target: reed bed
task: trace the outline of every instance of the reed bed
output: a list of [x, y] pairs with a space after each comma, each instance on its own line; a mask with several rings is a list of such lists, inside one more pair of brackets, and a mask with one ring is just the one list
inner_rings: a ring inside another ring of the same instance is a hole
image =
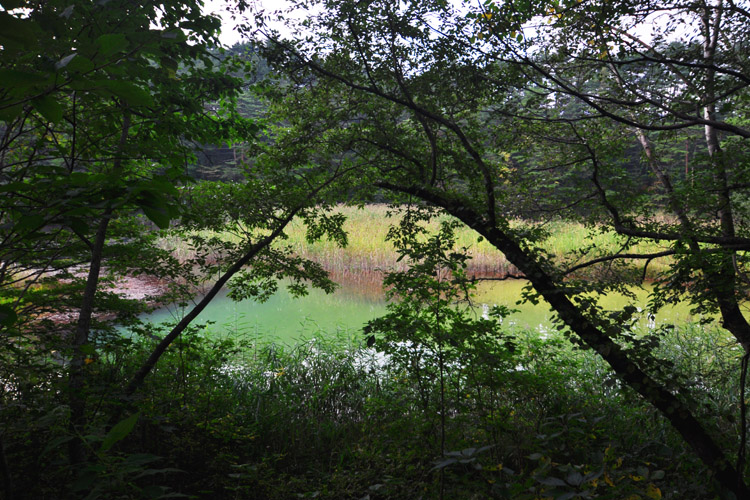
[[[344, 228], [348, 236], [348, 245], [343, 248], [326, 239], [310, 244], [306, 239], [306, 229], [302, 220], [296, 219], [289, 225], [286, 239], [275, 242], [276, 247], [288, 247], [297, 255], [319, 263], [330, 272], [341, 275], [405, 270], [408, 264], [405, 260], [399, 262], [396, 250], [386, 237], [390, 226], [398, 222], [398, 216], [388, 217], [388, 205], [369, 205], [362, 209], [344, 206], [337, 207], [335, 211], [346, 216]], [[567, 267], [599, 256], [617, 252], [624, 242], [615, 234], [602, 232], [597, 227], [589, 227], [577, 222], [559, 220], [543, 224], [550, 236], [538, 244], [557, 262]], [[484, 276], [502, 276], [520, 273], [503, 254], [469, 228], [463, 228], [456, 232], [457, 247], [467, 247], [470, 257], [468, 273]], [[163, 248], [171, 248], [175, 256], [183, 260], [190, 258], [193, 253], [188, 243], [174, 236], [167, 236], [162, 242]], [[668, 259], [660, 259], [649, 263], [648, 276], [652, 277], [668, 265]], [[629, 249], [627, 253], [647, 253], [661, 250], [656, 245], [644, 243]], [[428, 227], [432, 230], [436, 230], [443, 217], [432, 221]], [[227, 233], [222, 236], [230, 241], [239, 239], [236, 235]], [[514, 228], [529, 223], [515, 221]], [[588, 253], [582, 253], [588, 247]]]
[[[386, 238], [390, 226], [398, 221], [397, 215], [388, 219], [388, 207], [384, 205], [369, 205], [363, 209], [339, 206], [336, 210], [347, 217], [344, 226], [349, 238], [347, 247], [341, 248], [331, 241], [322, 241], [310, 244], [306, 241], [304, 224], [298, 220], [293, 222], [288, 232], [289, 238], [282, 244], [290, 246], [297, 255], [320, 263], [330, 271], [340, 273], [403, 270], [409, 265], [406, 261], [397, 262], [398, 255], [394, 247]], [[588, 227], [580, 223], [560, 220], [543, 224], [550, 236], [539, 245], [558, 262], [569, 259], [570, 265], [616, 251], [621, 248], [623, 242], [613, 233], [603, 233], [597, 228]], [[503, 254], [472, 230], [468, 228], [463, 228], [457, 232], [457, 247], [467, 247], [470, 258], [468, 272], [480, 275], [499, 275], [518, 274], [518, 270], [507, 260]], [[628, 250], [629, 253], [646, 253], [660, 250], [655, 244], [641, 244]], [[668, 263], [664, 259], [650, 264], [649, 275], [664, 269]], [[436, 230], [443, 217], [433, 220], [428, 227], [432, 230]], [[593, 245], [587, 255], [581, 254], [581, 249]], [[521, 226], [525, 222], [515, 221], [514, 227]], [[578, 257], [575, 261], [569, 258], [574, 255]]]

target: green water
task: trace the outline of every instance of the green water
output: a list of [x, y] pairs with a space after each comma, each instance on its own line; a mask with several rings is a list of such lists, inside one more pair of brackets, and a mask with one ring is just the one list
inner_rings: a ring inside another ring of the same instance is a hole
[[[382, 293], [377, 293], [377, 286], [342, 285], [334, 294], [326, 294], [318, 290], [311, 290], [306, 297], [293, 299], [283, 287], [264, 304], [251, 301], [235, 302], [221, 294], [203, 311], [196, 321], [200, 323], [213, 322], [207, 331], [224, 334], [234, 332], [250, 333], [265, 339], [291, 344], [313, 337], [343, 331], [357, 336], [364, 323], [386, 313], [386, 303]], [[519, 310], [504, 320], [504, 325], [514, 325], [543, 332], [551, 327], [553, 315], [545, 301], [535, 305], [528, 303], [517, 305], [525, 282], [516, 280], [481, 283], [475, 300], [477, 314], [482, 314], [482, 310], [495, 304], [507, 306]], [[661, 310], [653, 322], [656, 326], [663, 323], [677, 324], [692, 320], [686, 304]], [[170, 305], [143, 318], [155, 322], [176, 321], [187, 311]], [[622, 296], [611, 295], [603, 298], [600, 304], [606, 309], [618, 310], [628, 303]], [[633, 290], [638, 297], [635, 305], [645, 309], [647, 302], [647, 290]], [[644, 313], [639, 324], [646, 329], [649, 320]]]
[[[208, 328], [213, 332], [225, 333], [230, 332], [241, 332], [254, 334], [269, 340], [276, 340], [287, 343], [293, 343], [329, 332], [343, 331], [355, 334], [367, 321], [385, 313], [385, 300], [369, 299], [342, 287], [332, 294], [328, 294], [316, 289], [311, 289], [306, 297], [294, 298], [287, 292], [286, 288], [282, 288], [266, 302], [261, 303], [250, 300], [236, 302], [228, 298], [225, 291], [217, 296], [198, 317], [194, 322], [200, 323], [213, 322]], [[189, 310], [169, 306], [145, 316], [144, 319], [159, 322], [179, 320]]]

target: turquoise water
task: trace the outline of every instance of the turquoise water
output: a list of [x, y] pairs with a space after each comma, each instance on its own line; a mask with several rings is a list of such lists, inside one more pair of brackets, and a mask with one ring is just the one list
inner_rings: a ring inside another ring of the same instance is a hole
[[[206, 331], [225, 334], [235, 332], [251, 333], [267, 340], [273, 340], [291, 344], [328, 333], [346, 332], [356, 336], [366, 322], [386, 313], [386, 303], [383, 293], [371, 284], [354, 284], [342, 285], [334, 294], [326, 294], [319, 290], [311, 289], [306, 297], [293, 299], [283, 287], [265, 303], [250, 301], [234, 302], [222, 293], [198, 316], [197, 323], [213, 322]], [[553, 315], [546, 303], [515, 305], [521, 296], [524, 281], [508, 280], [481, 283], [475, 301], [477, 314], [494, 305], [503, 305], [519, 310], [504, 320], [504, 324], [543, 331], [551, 327]], [[678, 324], [692, 319], [685, 304], [662, 310], [651, 322], [651, 326], [666, 323]], [[153, 322], [177, 321], [189, 310], [170, 305], [143, 317]], [[628, 303], [622, 296], [611, 295], [603, 298], [601, 305], [607, 309], [620, 309]], [[645, 309], [647, 302], [647, 290], [635, 290], [637, 298], [635, 305]], [[640, 324], [645, 328], [650, 324], [644, 311]]]

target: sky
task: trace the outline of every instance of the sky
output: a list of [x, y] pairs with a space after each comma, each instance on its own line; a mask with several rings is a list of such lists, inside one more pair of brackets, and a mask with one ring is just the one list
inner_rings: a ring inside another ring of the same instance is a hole
[[[227, 6], [233, 4], [234, 0], [204, 0], [204, 12], [218, 14], [222, 19], [222, 31], [220, 37], [221, 42], [227, 46], [231, 46], [242, 41], [242, 37], [234, 28], [237, 22], [232, 19]], [[260, 10], [264, 10], [268, 13], [277, 10], [283, 10], [289, 7], [290, 3], [289, 0], [248, 0], [251, 6], [251, 11]], [[663, 28], [664, 21], [654, 17], [650, 22], [646, 22], [641, 24], [631, 31], [635, 35], [644, 40], [652, 40], [651, 31], [654, 27]], [[270, 23], [271, 27], [278, 30], [284, 35], [288, 35], [289, 31], [280, 23]], [[685, 27], [681, 30], [678, 30], [673, 36], [678, 37], [685, 34]], [[286, 13], [286, 18], [290, 15]], [[245, 16], [249, 16], [246, 12]]]
[[[227, 8], [227, 4], [232, 5], [232, 0], [204, 0], [204, 7], [203, 11], [207, 13], [217, 13], [222, 19], [222, 30], [220, 38], [221, 42], [227, 46], [231, 46], [242, 41], [241, 35], [234, 30], [237, 21], [232, 20]], [[290, 5], [287, 0], [248, 0], [253, 9], [263, 9], [267, 12], [286, 8]], [[280, 24], [272, 26], [284, 33], [284, 29], [280, 29]]]

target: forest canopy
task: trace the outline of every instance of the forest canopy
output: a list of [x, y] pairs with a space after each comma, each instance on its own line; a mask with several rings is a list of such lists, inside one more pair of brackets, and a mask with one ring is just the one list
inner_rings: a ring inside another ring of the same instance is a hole
[[[540, 415], [571, 420], [549, 408], [575, 407], [573, 393], [590, 393], [621, 413], [632, 400], [669, 435], [658, 446], [683, 446], [695, 458], [674, 469], [675, 478], [696, 466], [708, 487], [694, 498], [748, 498], [745, 382], [750, 349], [750, 325], [747, 320], [750, 170], [748, 109], [750, 5], [727, 0], [700, 3], [584, 0], [495, 2], [292, 0], [278, 13], [241, 2], [231, 5], [246, 43], [228, 50], [218, 45], [219, 18], [202, 12], [200, 2], [147, 3], [55, 1], [1, 3], [0, 22], [0, 348], [2, 392], [0, 463], [7, 498], [23, 497], [16, 484], [34, 462], [22, 450], [22, 423], [43, 416], [40, 447], [73, 497], [166, 495], [180, 484], [139, 479], [195, 466], [172, 453], [163, 472], [130, 462], [141, 451], [133, 429], [186, 446], [205, 439], [212, 391], [221, 392], [248, 436], [267, 424], [268, 437], [282, 432], [262, 418], [263, 398], [281, 397], [278, 367], [260, 365], [227, 374], [221, 352], [236, 352], [232, 341], [213, 358], [193, 322], [225, 286], [233, 298], [265, 300], [284, 282], [295, 295], [305, 295], [308, 286], [334, 291], [327, 267], [286, 245], [293, 221], [301, 221], [309, 244], [325, 238], [345, 248], [344, 217], [334, 207], [388, 201], [399, 213], [387, 237], [409, 269], [388, 273], [389, 313], [366, 325], [345, 386], [373, 389], [341, 397], [352, 407], [329, 407], [332, 430], [382, 417], [388, 429], [409, 417], [421, 422], [435, 447], [414, 461], [429, 497], [445, 497], [465, 480], [488, 498], [596, 498], [611, 482], [607, 452], [573, 458], [544, 432], [542, 454], [511, 452], [498, 436], [538, 388], [560, 381], [547, 373], [562, 359], [560, 344], [542, 343], [551, 361], [528, 364], [528, 378], [513, 368], [542, 341], [522, 342], [503, 326], [503, 307], [480, 319], [462, 302], [480, 277], [468, 275], [469, 251], [456, 245], [456, 231], [467, 227], [500, 252], [529, 285], [520, 300], [547, 302], [572, 358], [590, 360], [612, 379], [579, 392], [573, 382]], [[614, 292], [629, 296], [649, 280], [649, 315], [668, 304], [684, 302], [722, 334], [728, 355], [705, 352], [694, 367], [681, 366], [669, 346], [673, 328], [636, 331], [637, 303], [606, 311], [599, 299]], [[186, 301], [205, 291], [180, 321], [162, 330], [137, 318], [152, 305], [121, 295], [118, 282], [147, 275], [164, 283], [162, 302]], [[244, 498], [262, 484], [281, 488], [284, 467], [282, 450], [276, 458], [256, 451], [224, 460], [242, 472]], [[392, 373], [356, 370], [356, 355], [379, 351], [413, 396], [402, 419], [385, 411], [399, 391], [379, 392]], [[583, 240], [571, 251], [553, 253], [544, 245], [558, 221], [580, 224], [614, 242], [607, 247]], [[189, 345], [209, 384], [190, 385], [184, 366], [177, 371], [185, 404], [172, 408], [163, 366], [172, 367]], [[666, 475], [633, 470], [611, 495], [667, 496]], [[726, 362], [721, 397], [708, 386], [701, 365]], [[300, 402], [331, 387], [307, 386], [302, 368], [296, 385], [283, 386]], [[448, 451], [452, 438], [476, 432], [488, 445]], [[233, 407], [240, 374], [278, 374], [246, 389]], [[479, 455], [515, 464], [498, 481]], [[218, 467], [205, 475], [222, 486], [191, 485], [229, 495], [219, 476], [233, 474]], [[399, 478], [410, 459], [401, 455], [383, 474]], [[216, 454], [250, 441], [228, 434]], [[357, 498], [378, 498], [380, 487], [346, 493]], [[469, 391], [463, 403], [451, 396], [452, 383]], [[189, 258], [176, 255], [174, 241], [191, 248]], [[253, 393], [254, 416], [239, 402]], [[510, 381], [531, 392], [510, 396]], [[192, 420], [198, 407], [207, 413], [201, 426]], [[639, 491], [627, 478], [650, 478]], [[553, 450], [569, 467], [554, 469]], [[319, 429], [319, 445], [333, 435]], [[333, 476], [309, 473], [324, 484]], [[489, 402], [505, 401], [506, 414]], [[137, 334], [122, 337], [123, 324]]]

